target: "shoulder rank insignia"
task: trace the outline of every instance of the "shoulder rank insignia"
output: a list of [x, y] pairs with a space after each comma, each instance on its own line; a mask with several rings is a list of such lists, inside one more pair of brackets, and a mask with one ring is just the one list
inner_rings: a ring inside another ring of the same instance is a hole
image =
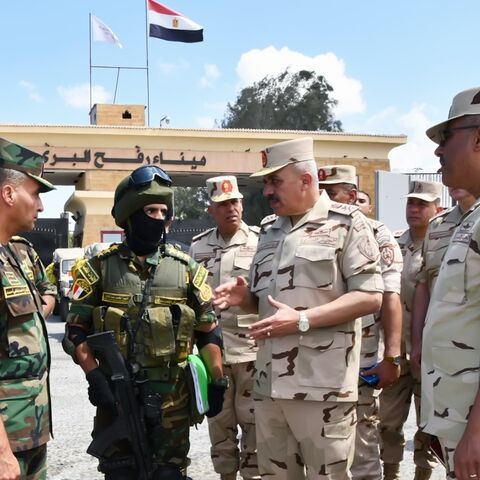
[[97, 258], [100, 259], [106, 258], [107, 257], [117, 252], [122, 244], [120, 243], [115, 243], [111, 245], [111, 246], [97, 254]]
[[273, 223], [277, 218], [277, 216], [276, 214], [272, 214], [263, 218], [261, 222], [260, 223], [261, 226], [265, 225], [269, 223]]
[[194, 242], [206, 236], [211, 233], [211, 232], [215, 230], [215, 228], [211, 228], [206, 230], [205, 231], [198, 234], [192, 238], [192, 242]]

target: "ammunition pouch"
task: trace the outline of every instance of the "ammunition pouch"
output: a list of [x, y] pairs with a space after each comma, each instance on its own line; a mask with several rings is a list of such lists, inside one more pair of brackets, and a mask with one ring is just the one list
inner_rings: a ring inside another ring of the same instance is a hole
[[115, 340], [124, 358], [128, 358], [128, 352], [129, 342], [127, 328], [127, 324], [128, 318], [124, 311], [118, 308], [114, 307], [101, 306], [94, 308], [92, 314], [95, 332], [113, 331], [114, 333]]

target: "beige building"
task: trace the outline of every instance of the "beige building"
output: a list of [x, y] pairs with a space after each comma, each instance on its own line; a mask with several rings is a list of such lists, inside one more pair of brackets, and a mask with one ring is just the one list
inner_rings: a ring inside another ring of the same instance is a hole
[[145, 126], [144, 107], [137, 105], [94, 105], [90, 115], [92, 125], [86, 126], [0, 125], [0, 136], [21, 144], [44, 155], [46, 160], [45, 177], [56, 185], [75, 185], [75, 191], [65, 204], [65, 210], [71, 212], [75, 221], [75, 241], [78, 246], [119, 238], [121, 233], [114, 223], [110, 213], [113, 200], [113, 192], [118, 182], [134, 169], [143, 164], [157, 164], [170, 174], [176, 186], [204, 186], [206, 178], [223, 173], [237, 175], [241, 188], [260, 186], [261, 180], [250, 179], [249, 175], [261, 167], [261, 150], [270, 144], [308, 135], [313, 137], [315, 157], [319, 166], [330, 164], [351, 164], [357, 168], [359, 188], [368, 192], [374, 198], [375, 170], [390, 170], [388, 155], [391, 149], [406, 143], [406, 136], [372, 135], [325, 132], [235, 129], [217, 129], [213, 130], [152, 128]]

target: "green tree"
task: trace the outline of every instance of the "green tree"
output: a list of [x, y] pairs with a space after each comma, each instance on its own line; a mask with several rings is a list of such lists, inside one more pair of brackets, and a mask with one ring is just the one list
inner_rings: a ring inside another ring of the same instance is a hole
[[179, 220], [190, 219], [199, 219], [207, 216], [206, 210], [209, 203], [209, 198], [205, 187], [174, 187], [175, 218]]
[[332, 110], [337, 103], [331, 96], [333, 89], [327, 82], [323, 76], [311, 71], [303, 70], [292, 73], [287, 69], [277, 76], [268, 76], [250, 86], [242, 89], [234, 104], [228, 103], [225, 115], [220, 124], [224, 128], [278, 129], [307, 130], [342, 131], [342, 126], [340, 120], [335, 120]]

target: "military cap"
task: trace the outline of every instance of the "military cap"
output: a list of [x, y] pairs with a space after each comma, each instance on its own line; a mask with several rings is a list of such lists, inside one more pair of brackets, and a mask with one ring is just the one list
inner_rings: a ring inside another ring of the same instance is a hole
[[19, 171], [24, 173], [41, 185], [41, 192], [46, 192], [55, 189], [53, 185], [42, 177], [44, 165], [44, 158], [40, 155], [20, 145], [11, 142], [0, 137], [0, 168], [4, 168]]
[[441, 142], [441, 133], [446, 127], [449, 121], [465, 116], [472, 115], [480, 115], [480, 86], [459, 92], [453, 99], [449, 111], [447, 120], [446, 120], [427, 129], [426, 133], [429, 138], [438, 144]]
[[212, 177], [206, 180], [207, 191], [211, 201], [214, 202], [222, 202], [227, 200], [236, 199], [242, 199], [243, 197], [238, 188], [237, 180], [235, 176], [215, 176], [217, 177]]
[[261, 170], [250, 175], [252, 177], [268, 175], [290, 164], [311, 160], [314, 160], [313, 147], [313, 139], [309, 137], [302, 138], [286, 141], [268, 147], [262, 152], [262, 168]]
[[442, 196], [442, 192], [443, 188], [442, 184], [435, 182], [421, 181], [415, 180], [410, 183], [409, 193], [404, 197], [409, 198], [417, 198], [428, 202], [432, 202], [436, 200], [440, 200]]
[[351, 184], [357, 187], [356, 168], [350, 165], [332, 165], [330, 166], [324, 166], [318, 169], [318, 179], [320, 184], [335, 184], [344, 183]]

